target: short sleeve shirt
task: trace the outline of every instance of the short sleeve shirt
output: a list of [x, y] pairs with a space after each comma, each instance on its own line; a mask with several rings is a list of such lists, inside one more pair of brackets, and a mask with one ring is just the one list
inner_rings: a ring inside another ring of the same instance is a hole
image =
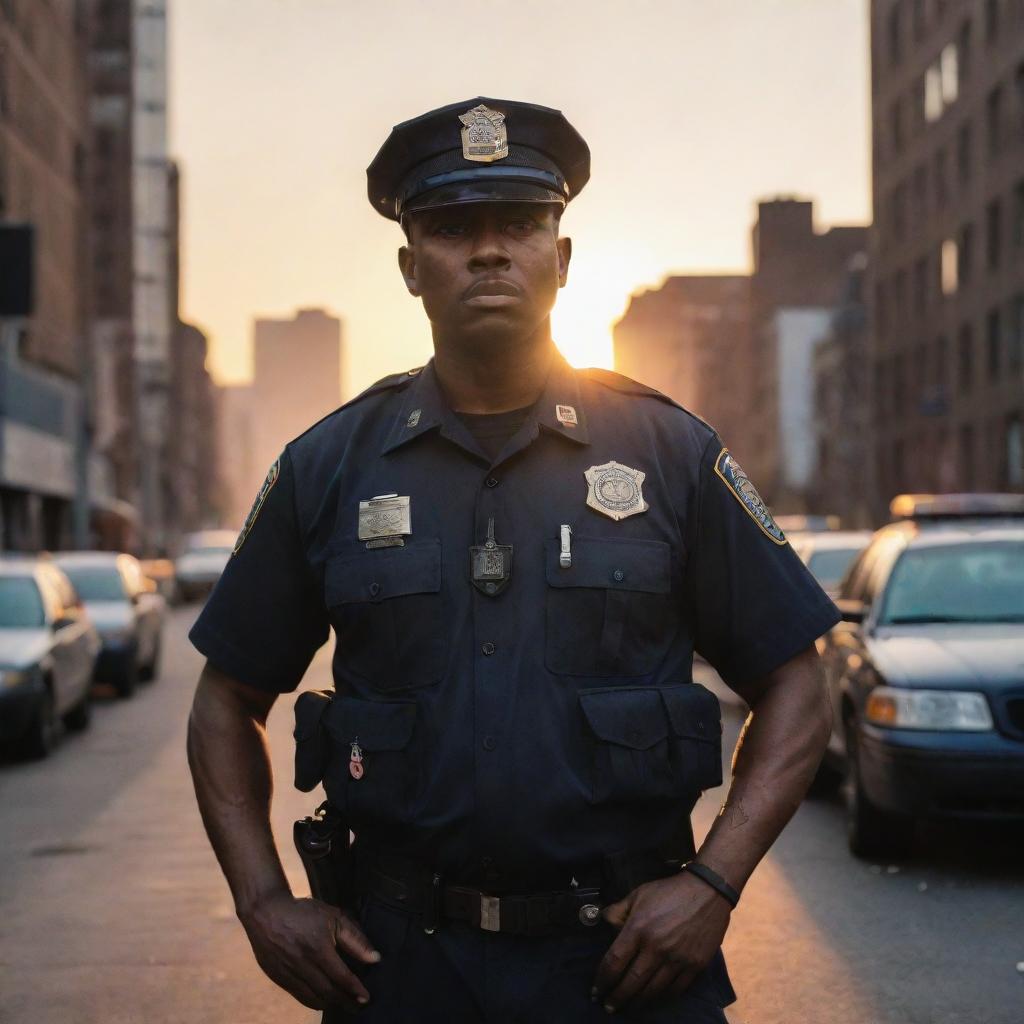
[[[384, 380], [289, 444], [271, 472], [232, 558], [191, 633], [192, 642], [219, 669], [251, 686], [282, 693], [294, 690], [332, 626], [335, 695], [297, 734], [313, 751], [317, 777], [358, 835], [463, 877], [493, 884], [528, 874], [538, 864], [571, 871], [613, 852], [653, 848], [668, 840], [703, 789], [721, 783], [717, 701], [691, 679], [694, 653], [702, 654], [734, 687], [766, 675], [809, 646], [839, 619], [835, 608], [782, 536], [737, 464], [710, 426], [656, 392], [609, 371], [576, 371], [557, 358], [541, 396], [497, 455], [489, 458], [444, 398], [432, 367]], [[360, 536], [360, 504], [389, 494], [406, 500], [407, 519], [375, 520], [374, 537]]]

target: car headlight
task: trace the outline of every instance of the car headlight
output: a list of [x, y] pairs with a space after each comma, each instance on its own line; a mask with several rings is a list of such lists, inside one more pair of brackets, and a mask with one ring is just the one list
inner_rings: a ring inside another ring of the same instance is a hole
[[903, 689], [882, 686], [875, 689], [868, 698], [865, 717], [872, 724], [909, 729], [962, 731], [985, 731], [993, 728], [992, 716], [985, 696], [980, 693], [959, 691]]
[[27, 680], [28, 676], [28, 672], [22, 670], [4, 669], [0, 671], [0, 687], [11, 687], [19, 685]]

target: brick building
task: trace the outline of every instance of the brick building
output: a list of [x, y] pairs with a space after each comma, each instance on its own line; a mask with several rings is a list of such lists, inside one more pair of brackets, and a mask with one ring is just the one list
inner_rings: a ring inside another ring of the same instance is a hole
[[0, 2], [0, 220], [32, 224], [35, 232], [35, 313], [24, 321], [0, 323], [0, 541], [4, 548], [26, 550], [69, 545], [88, 536], [88, 508], [83, 485], [87, 463], [83, 382], [87, 367], [83, 354], [90, 323], [89, 269], [85, 229], [88, 207], [87, 157], [89, 138], [86, 61], [89, 23], [83, 5], [42, 3], [30, 0]]
[[875, 0], [871, 4], [873, 222], [868, 296], [871, 316], [870, 349], [876, 513], [881, 516], [891, 495], [898, 491], [1024, 489], [1024, 4], [1019, 0], [964, 0], [958, 3], [916, 0]]

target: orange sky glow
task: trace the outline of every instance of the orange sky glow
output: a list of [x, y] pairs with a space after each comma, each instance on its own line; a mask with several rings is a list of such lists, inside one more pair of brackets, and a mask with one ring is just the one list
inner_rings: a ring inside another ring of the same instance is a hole
[[431, 354], [430, 335], [420, 304], [406, 295], [395, 263], [401, 230], [373, 212], [366, 200], [364, 171], [392, 124], [444, 104], [483, 95], [527, 100], [562, 109], [591, 145], [593, 178], [561, 222], [574, 242], [573, 266], [553, 316], [553, 336], [573, 364], [612, 366], [611, 325], [624, 311], [631, 293], [676, 272], [749, 270], [749, 227], [758, 197], [795, 193], [816, 199], [819, 225], [869, 220], [867, 0], [634, 0], [628, 6], [592, 0], [520, 0], [514, 6], [478, 0], [378, 0], [373, 5], [333, 0], [173, 0], [171, 5], [172, 149], [184, 171], [183, 315], [209, 332], [211, 370], [219, 382], [243, 382], [250, 373], [251, 326], [254, 315], [290, 316], [297, 307], [323, 307], [344, 319], [344, 391], [346, 398], [385, 374], [422, 364]]

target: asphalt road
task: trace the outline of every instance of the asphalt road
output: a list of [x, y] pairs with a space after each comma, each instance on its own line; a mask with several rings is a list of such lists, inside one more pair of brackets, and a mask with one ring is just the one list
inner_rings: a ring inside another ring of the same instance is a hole
[[[102, 699], [89, 732], [67, 737], [48, 762], [0, 765], [0, 1021], [4, 1024], [281, 1024], [319, 1020], [264, 978], [252, 959], [198, 818], [184, 757], [185, 720], [200, 660], [184, 639], [195, 608], [174, 611], [166, 632], [164, 673], [127, 702]], [[838, 802], [805, 804], [748, 886], [727, 937], [726, 952], [740, 1000], [729, 1010], [732, 1024], [1015, 1024], [1024, 1023], [1024, 927], [1024, 831], [950, 827], [929, 830], [915, 859], [899, 867], [857, 863], [846, 852]], [[284, 699], [270, 718], [279, 783], [273, 818], [290, 877], [305, 892], [304, 876], [290, 845], [290, 823], [313, 807], [314, 799], [291, 788], [291, 699]], [[697, 812], [697, 834], [705, 832], [724, 794], [708, 794]], [[313, 664], [307, 685], [329, 687], [329, 660], [324, 649]], [[743, 712], [727, 710], [727, 749], [734, 742]]]

